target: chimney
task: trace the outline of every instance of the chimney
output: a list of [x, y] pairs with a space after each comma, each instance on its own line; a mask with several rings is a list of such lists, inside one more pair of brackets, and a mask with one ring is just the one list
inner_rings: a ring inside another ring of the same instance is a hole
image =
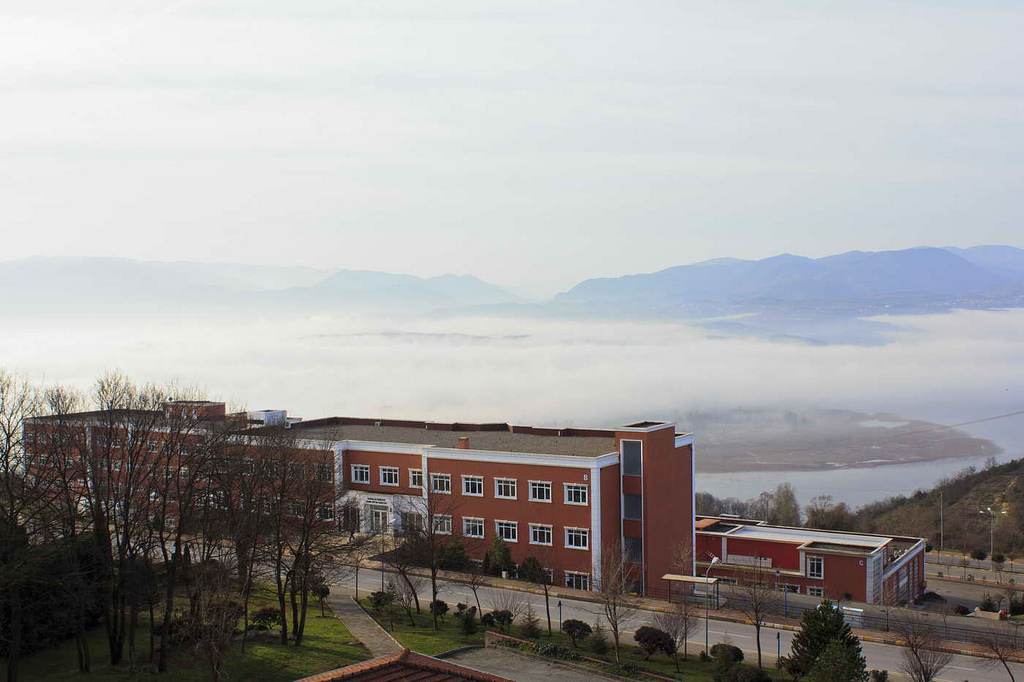
[[470, 449], [470, 438], [467, 436], [459, 436], [458, 441], [457, 448], [462, 449]]

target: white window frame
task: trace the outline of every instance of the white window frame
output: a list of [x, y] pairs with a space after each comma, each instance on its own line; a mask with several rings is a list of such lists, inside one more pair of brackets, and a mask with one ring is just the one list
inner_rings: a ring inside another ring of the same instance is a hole
[[[430, 473], [431, 483], [431, 493], [451, 495], [451, 474], [443, 473]], [[438, 481], [447, 481], [447, 490], [438, 489], [437, 484]]]
[[[509, 542], [518, 543], [518, 521], [503, 520], [495, 519], [495, 531], [497, 536], [505, 542]], [[507, 538], [502, 533], [502, 524], [508, 524], [514, 532], [514, 539]]]
[[[590, 485], [583, 483], [563, 483], [564, 499], [564, 504], [568, 505], [583, 506], [589, 506], [589, 499]], [[585, 500], [584, 502], [572, 501], [570, 498], [570, 490], [582, 491]]]
[[[552, 503], [553, 499], [553, 487], [551, 481], [529, 480], [528, 483], [528, 497], [529, 501], [535, 502]], [[547, 493], [547, 498], [534, 497], [534, 486], [536, 485], [542, 489], [546, 485]]]
[[[484, 477], [479, 475], [461, 475], [462, 483], [462, 496], [484, 497]], [[479, 492], [469, 492], [467, 489], [467, 484], [471, 482], [479, 484]]]
[[807, 586], [807, 595], [813, 597], [824, 597], [824, 588], [816, 586]]
[[[495, 478], [494, 481], [495, 499], [517, 500], [518, 492], [518, 479], [512, 478]], [[500, 486], [504, 484], [511, 484], [514, 494], [510, 496], [500, 494]]]
[[[423, 474], [422, 469], [409, 469], [409, 487], [422, 489], [423, 485]], [[419, 478], [419, 483], [415, 482], [417, 477]]]
[[[529, 544], [534, 545], [553, 546], [553, 525], [549, 524], [541, 524], [529, 523]], [[548, 538], [547, 542], [536, 541], [534, 535], [534, 530], [542, 530], [546, 531]]]
[[[390, 487], [399, 487], [401, 478], [400, 475], [400, 468], [393, 466], [379, 466], [379, 475], [380, 485]], [[393, 482], [385, 482], [385, 473], [393, 475]]]
[[[814, 579], [824, 579], [824, 558], [819, 556], [807, 556], [807, 577]], [[820, 570], [816, 573], [812, 568], [815, 561], [820, 565]]]
[[[462, 517], [463, 531], [462, 535], [465, 537], [481, 539], [485, 537], [485, 522], [483, 518], [479, 517]], [[467, 527], [469, 523], [479, 526], [479, 534], [472, 534], [468, 532]]]
[[[589, 550], [590, 528], [567, 527], [564, 530], [564, 545], [566, 549], [585, 550]], [[569, 543], [570, 533], [581, 534], [585, 538], [585, 542], [584, 546], [573, 545]]]
[[[352, 483], [369, 485], [370, 481], [370, 466], [365, 464], [350, 464], [350, 482]], [[365, 480], [363, 480], [355, 474], [358, 471], [365, 474]]]
[[[588, 592], [591, 588], [590, 573], [571, 571], [564, 571], [564, 577], [563, 582], [565, 586], [574, 589], [587, 590]], [[579, 587], [572, 582], [576, 579], [582, 579], [585, 583], [586, 587]]]
[[433, 532], [440, 535], [452, 535], [452, 515], [448, 514], [435, 514], [432, 518], [434, 527]]

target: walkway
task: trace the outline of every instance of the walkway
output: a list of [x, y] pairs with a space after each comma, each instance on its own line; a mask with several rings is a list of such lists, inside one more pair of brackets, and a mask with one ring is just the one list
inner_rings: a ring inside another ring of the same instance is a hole
[[374, 657], [391, 654], [399, 651], [403, 648], [355, 602], [351, 594], [345, 592], [335, 593], [337, 585], [327, 600], [336, 617], [340, 619], [353, 636], [366, 646]]

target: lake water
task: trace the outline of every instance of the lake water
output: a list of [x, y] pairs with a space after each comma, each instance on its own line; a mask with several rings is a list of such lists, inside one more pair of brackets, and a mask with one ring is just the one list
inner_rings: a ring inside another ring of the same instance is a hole
[[[940, 480], [971, 466], [983, 468], [986, 457], [967, 457], [867, 468], [850, 468], [815, 471], [753, 471], [729, 473], [700, 473], [699, 468], [699, 450], [698, 446], [698, 468], [696, 486], [698, 491], [708, 492], [718, 497], [733, 497], [743, 500], [749, 499], [784, 482], [791, 483], [801, 506], [817, 495], [831, 495], [836, 502], [841, 501], [855, 507], [897, 495], [909, 495], [919, 489], [928, 489]], [[1024, 416], [1000, 422], [963, 428], [974, 435], [991, 439], [1004, 448], [996, 460], [1001, 463], [1024, 456], [1019, 435], [1024, 426]]]

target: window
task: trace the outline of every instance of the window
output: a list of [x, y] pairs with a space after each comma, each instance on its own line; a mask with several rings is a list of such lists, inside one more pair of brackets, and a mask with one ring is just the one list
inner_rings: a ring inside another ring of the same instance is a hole
[[518, 542], [518, 523], [513, 521], [495, 521], [497, 535], [503, 540], [507, 542]]
[[565, 547], [575, 549], [588, 549], [589, 545], [589, 530], [580, 528], [565, 528]]
[[423, 488], [423, 473], [421, 469], [409, 469], [409, 483], [410, 487], [417, 488]]
[[565, 504], [576, 505], [587, 505], [589, 488], [586, 484], [564, 484], [564, 500]]
[[368, 484], [370, 479], [370, 468], [368, 465], [358, 464], [353, 464], [351, 467], [351, 482], [353, 483]]
[[483, 476], [462, 476], [463, 490], [463, 495], [482, 497], [483, 495]]
[[824, 577], [824, 571], [823, 558], [821, 557], [812, 556], [807, 558], [807, 577], [820, 579]]
[[495, 478], [495, 497], [502, 499], [517, 499], [517, 480], [515, 479]]
[[532, 524], [529, 524], [530, 534], [530, 544], [541, 545], [552, 545], [552, 525]]
[[627, 561], [638, 564], [641, 564], [643, 560], [643, 542], [641, 538], [624, 538], [624, 553]]
[[147, 441], [147, 449], [149, 453], [156, 453], [158, 448], [157, 441], [151, 439]]
[[582, 590], [590, 590], [590, 578], [589, 574], [569, 571], [565, 571], [565, 586], [570, 588]]
[[807, 587], [807, 595], [814, 597], [824, 597], [824, 592], [823, 588], [819, 587]]
[[[251, 458], [243, 458], [243, 473], [250, 476], [255, 474], [255, 461]], [[331, 479], [328, 480], [333, 480], [333, 467], [331, 470]]]
[[433, 493], [447, 494], [451, 494], [451, 474], [431, 474], [431, 489]]
[[400, 481], [400, 473], [398, 467], [382, 466], [379, 469], [381, 486], [398, 486]]
[[332, 520], [334, 519], [334, 510], [333, 505], [327, 504], [320, 504], [318, 508], [318, 518], [323, 521]]
[[642, 459], [642, 445], [640, 441], [628, 441], [624, 440], [621, 442], [622, 452], [622, 471], [623, 475], [634, 475], [639, 476], [642, 472], [642, 467], [641, 463]]
[[451, 534], [452, 530], [452, 515], [443, 515], [439, 514], [433, 516], [433, 522], [434, 532], [438, 534]]
[[529, 501], [548, 502], [552, 502], [552, 486], [551, 482], [543, 481], [529, 481]]
[[[318, 481], [329, 482], [334, 480], [334, 471], [332, 463], [320, 462], [317, 467], [316, 477]], [[246, 460], [251, 464], [252, 460]]]
[[304, 509], [302, 502], [291, 501], [288, 507], [290, 515], [294, 517], [302, 517]]
[[422, 530], [423, 526], [423, 518], [418, 512], [403, 512], [401, 515], [402, 528], [408, 532], [417, 532]]
[[475, 538], [484, 538], [484, 521], [482, 518], [470, 517], [463, 517], [463, 536]]
[[623, 494], [623, 518], [631, 520], [642, 520], [642, 513], [643, 499], [641, 495], [631, 494]]

